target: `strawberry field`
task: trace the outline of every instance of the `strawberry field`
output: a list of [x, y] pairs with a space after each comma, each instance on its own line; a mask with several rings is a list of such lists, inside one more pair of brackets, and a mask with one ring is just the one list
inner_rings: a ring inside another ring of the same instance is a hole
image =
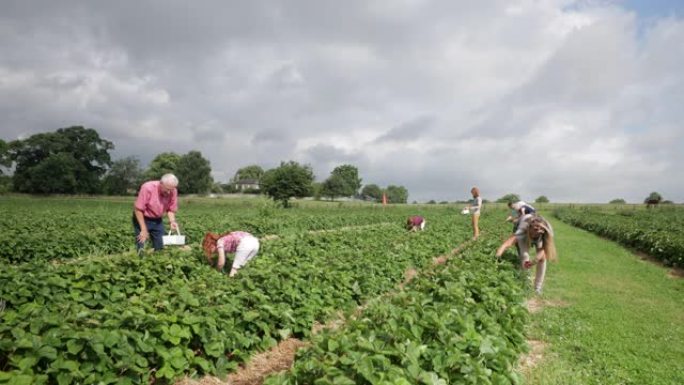
[[[63, 259], [97, 254], [104, 255], [133, 250], [132, 235], [132, 200], [52, 199], [2, 198], [0, 202], [0, 229], [0, 260], [11, 263], [41, 260]], [[228, 229], [239, 229], [250, 232], [258, 237], [266, 235], [294, 235], [303, 231], [311, 231], [387, 223], [395, 224], [404, 216], [404, 212], [383, 210], [379, 207], [341, 208], [336, 206], [310, 207], [305, 210], [277, 210], [269, 203], [261, 200], [257, 202], [243, 201], [239, 203], [213, 200], [181, 200], [179, 216], [181, 231], [195, 241], [199, 241], [206, 231], [224, 231]]]
[[[280, 210], [264, 202], [232, 203], [196, 200], [182, 201], [178, 219], [193, 251], [169, 250], [140, 257], [132, 252], [131, 201], [11, 199], [0, 201], [3, 210], [0, 261], [0, 299], [5, 309], [0, 314], [0, 384], [127, 384], [170, 383], [184, 375], [223, 374], [233, 371], [255, 353], [271, 348], [279, 341], [292, 336], [312, 340], [313, 346], [301, 353], [292, 372], [268, 380], [271, 384], [416, 383], [434, 384], [451, 383], [506, 384], [520, 382], [513, 369], [518, 355], [524, 348], [523, 327], [527, 314], [522, 305], [522, 285], [509, 262], [496, 263], [492, 257], [502, 218], [483, 216], [483, 230], [492, 237], [470, 245], [443, 265], [433, 267], [433, 257], [446, 254], [471, 237], [469, 218], [457, 214], [456, 208], [434, 207], [344, 207], [329, 205]], [[209, 268], [197, 247], [204, 231], [224, 231], [234, 229], [248, 230], [259, 236], [278, 235], [263, 239], [260, 254], [233, 280]], [[362, 304], [366, 309], [338, 330], [312, 336], [311, 326], [354, 311]], [[402, 226], [407, 215], [421, 213], [428, 218], [428, 231], [410, 234]], [[402, 290], [397, 287], [410, 266], [422, 272]]]
[[666, 266], [684, 267], [684, 210], [675, 206], [667, 206], [659, 208], [646, 210], [627, 209], [619, 210], [607, 210], [599, 208], [565, 208], [556, 210], [554, 215], [562, 221], [616, 241], [624, 245], [649, 254], [661, 260]]

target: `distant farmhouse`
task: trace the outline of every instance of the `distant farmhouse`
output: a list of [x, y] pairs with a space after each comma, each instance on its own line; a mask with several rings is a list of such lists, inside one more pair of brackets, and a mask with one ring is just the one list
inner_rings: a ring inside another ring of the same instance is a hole
[[243, 179], [234, 183], [235, 190], [238, 191], [242, 192], [247, 191], [258, 191], [260, 188], [259, 180], [257, 179]]

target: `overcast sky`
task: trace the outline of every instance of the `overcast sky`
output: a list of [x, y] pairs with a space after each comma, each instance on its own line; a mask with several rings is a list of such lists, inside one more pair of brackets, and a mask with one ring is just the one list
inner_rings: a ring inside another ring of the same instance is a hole
[[364, 183], [405, 185], [412, 201], [467, 199], [471, 186], [479, 186], [485, 199], [493, 200], [512, 191], [531, 201], [542, 194], [557, 202], [606, 202], [616, 197], [639, 203], [653, 190], [676, 202], [684, 202], [684, 1], [530, 0], [430, 1], [426, 0], [140, 1], [2, 0], [0, 15], [0, 137], [7, 141], [76, 124], [90, 127], [115, 144], [114, 159], [136, 155], [145, 166], [159, 152], [199, 150], [210, 161], [217, 181], [228, 181], [238, 168], [254, 163], [268, 169], [290, 159], [312, 165], [318, 181], [326, 178], [335, 165], [357, 165]]

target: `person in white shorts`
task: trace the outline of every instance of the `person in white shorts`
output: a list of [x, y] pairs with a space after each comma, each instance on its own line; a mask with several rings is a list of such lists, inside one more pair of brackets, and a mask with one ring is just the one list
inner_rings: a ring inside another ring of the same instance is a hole
[[522, 269], [528, 269], [535, 264], [530, 261], [529, 249], [531, 245], [535, 245], [536, 253], [536, 270], [534, 287], [537, 294], [541, 294], [546, 268], [546, 264], [547, 260], [557, 260], [557, 255], [555, 245], [553, 229], [548, 221], [540, 215], [534, 214], [526, 214], [520, 218], [516, 232], [501, 245], [496, 252], [496, 256], [499, 257], [504, 253], [506, 249], [516, 244], [518, 245], [518, 253]]
[[207, 233], [204, 238], [202, 248], [210, 264], [214, 265], [213, 257], [215, 253], [218, 253], [218, 259], [216, 263], [217, 270], [222, 272], [225, 264], [225, 253], [236, 253], [229, 276], [233, 277], [243, 266], [257, 255], [260, 245], [258, 239], [249, 233], [241, 231], [234, 231], [221, 235], [211, 233]]

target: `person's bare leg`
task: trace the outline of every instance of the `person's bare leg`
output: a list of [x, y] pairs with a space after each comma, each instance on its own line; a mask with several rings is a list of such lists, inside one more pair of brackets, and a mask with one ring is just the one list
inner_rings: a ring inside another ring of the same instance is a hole
[[474, 236], [473, 235], [473, 240], [477, 240], [479, 236], [479, 215], [473, 214], [472, 217], [473, 232]]

